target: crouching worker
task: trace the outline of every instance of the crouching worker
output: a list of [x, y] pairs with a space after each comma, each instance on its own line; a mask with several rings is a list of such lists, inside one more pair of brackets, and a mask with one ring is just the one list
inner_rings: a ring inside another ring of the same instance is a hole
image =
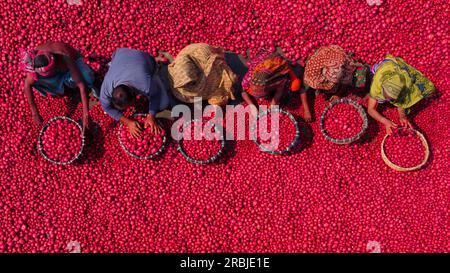
[[372, 67], [372, 72], [374, 75], [370, 90], [370, 95], [368, 105], [368, 113], [376, 120], [385, 125], [387, 134], [391, 134], [393, 129], [399, 126], [398, 125], [380, 114], [377, 110], [377, 104], [382, 103], [389, 102], [397, 107], [399, 116], [400, 125], [404, 127], [411, 128], [412, 126], [408, 118], [407, 113], [411, 107], [423, 99], [429, 97], [435, 90], [434, 84], [421, 73], [417, 70], [408, 64], [402, 59], [388, 54], [383, 60]]
[[143, 129], [138, 122], [130, 118], [125, 117], [122, 112], [131, 106], [135, 105], [137, 95], [145, 96], [149, 100], [148, 114], [143, 127], [150, 128], [152, 132], [159, 132], [161, 129], [157, 123], [155, 117], [157, 113], [168, 108], [171, 104], [171, 99], [168, 93], [167, 85], [166, 87], [157, 72], [157, 65], [155, 59], [146, 52], [125, 48], [120, 48], [113, 53], [111, 64], [102, 84], [100, 93], [100, 102], [105, 112], [117, 121], [121, 121], [128, 127], [131, 134], [135, 137], [139, 137]]
[[[289, 83], [290, 90], [294, 92], [299, 91], [301, 86], [301, 82], [294, 72], [287, 61], [277, 53], [273, 53], [262, 49], [256, 56], [256, 57], [248, 62], [248, 67], [249, 69], [242, 82], [242, 97], [247, 104], [258, 107], [257, 99], [264, 98], [270, 98], [270, 105], [279, 105], [281, 100], [287, 93], [287, 83]], [[306, 93], [301, 93], [301, 98], [304, 109], [304, 117], [306, 121], [311, 121], [311, 116], [307, 101]]]
[[225, 59], [225, 53], [223, 49], [219, 47], [214, 47], [204, 43], [196, 43], [187, 46], [181, 50], [173, 62], [168, 65], [168, 75], [170, 88], [174, 97], [180, 101], [186, 103], [193, 103], [195, 97], [202, 97], [202, 99], [212, 105], [217, 105], [222, 106], [227, 104], [229, 100], [235, 99], [233, 86], [238, 78], [228, 65]]
[[49, 42], [45, 44], [37, 47], [36, 49], [22, 52], [21, 65], [21, 69], [27, 73], [25, 80], [24, 91], [30, 105], [33, 119], [36, 124], [41, 125], [43, 121], [35, 103], [32, 88], [38, 90], [41, 95], [46, 96], [49, 94], [53, 96], [57, 96], [72, 95], [67, 92], [66, 88], [74, 89], [78, 87], [80, 92], [83, 109], [83, 128], [88, 128], [89, 124], [89, 116], [88, 112], [89, 108], [87, 95], [88, 93], [87, 88], [92, 89], [95, 93], [96, 91], [93, 85], [94, 79], [94, 72], [83, 60], [79, 52], [68, 44], [57, 42]]
[[327, 46], [324, 46], [315, 51], [313, 55], [309, 57], [305, 65], [304, 82], [305, 86], [315, 89], [331, 97], [330, 100], [335, 100], [345, 95], [351, 89], [364, 89], [368, 87], [369, 73], [370, 66], [362, 63], [353, 59], [351, 54], [346, 53], [342, 48], [336, 45], [331, 45]]

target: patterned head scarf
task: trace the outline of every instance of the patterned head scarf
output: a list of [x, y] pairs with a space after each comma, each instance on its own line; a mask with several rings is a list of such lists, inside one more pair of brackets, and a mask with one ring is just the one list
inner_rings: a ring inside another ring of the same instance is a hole
[[205, 100], [208, 100], [210, 104], [221, 103], [227, 99], [235, 99], [233, 86], [237, 79], [237, 77], [228, 65], [225, 59], [225, 53], [223, 49], [219, 47], [215, 47], [202, 43], [196, 43], [189, 45], [180, 51], [175, 60], [168, 67], [169, 78], [172, 94], [179, 100], [189, 103], [193, 103], [195, 97], [201, 97]]
[[[55, 66], [55, 62], [53, 54], [47, 51], [37, 50], [22, 50], [21, 55], [21, 60], [20, 65], [20, 69], [30, 74], [33, 78], [33, 79], [37, 80], [38, 74], [44, 76], [49, 76], [53, 70], [54, 66]], [[35, 58], [42, 55], [48, 59], [48, 63], [47, 66], [35, 68]]]
[[353, 79], [353, 74], [356, 68], [351, 57], [340, 47], [335, 45], [328, 46], [324, 46], [320, 48], [310, 57], [305, 66], [304, 81], [307, 85], [315, 89], [320, 89], [324, 91], [331, 91], [338, 84], [348, 85], [352, 83]]
[[405, 77], [401, 74], [397, 72], [390, 72], [392, 73], [387, 73], [383, 76], [381, 80], [382, 84], [381, 85], [385, 93], [391, 98], [395, 100], [399, 98], [402, 92], [406, 87], [406, 82]]
[[253, 75], [251, 79], [251, 84], [258, 86], [262, 86], [269, 85], [278, 81], [282, 79], [286, 75], [287, 75], [290, 70], [289, 66], [287, 61], [277, 55], [276, 57], [268, 58], [260, 63], [254, 68]]
[[272, 71], [271, 71], [267, 69], [263, 69], [254, 73], [252, 80], [251, 78], [251, 80], [252, 84], [256, 85], [260, 85], [260, 86], [269, 84], [271, 81], [273, 76]]

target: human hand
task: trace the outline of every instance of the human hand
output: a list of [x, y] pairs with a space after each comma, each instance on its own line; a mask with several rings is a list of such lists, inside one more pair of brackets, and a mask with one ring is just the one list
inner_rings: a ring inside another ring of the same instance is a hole
[[135, 138], [136, 138], [140, 137], [142, 132], [142, 128], [141, 124], [137, 121], [133, 120], [129, 120], [126, 125], [127, 125], [128, 128], [131, 135]]
[[331, 102], [341, 98], [341, 97], [337, 95], [335, 95], [331, 96], [332, 97], [328, 100]]
[[404, 117], [400, 117], [400, 125], [403, 127], [407, 128], [411, 128], [413, 127], [409, 120], [405, 115]]
[[310, 109], [304, 109], [304, 120], [307, 122], [312, 122], [312, 116], [309, 110]]
[[150, 130], [153, 134], [157, 134], [161, 133], [162, 129], [157, 123], [155, 117], [152, 115], [148, 115], [146, 119], [145, 120], [144, 127], [146, 128], [150, 128]]
[[89, 115], [86, 111], [84, 114], [83, 112], [83, 132], [85, 132], [85, 130], [90, 128], [90, 122]]
[[38, 113], [33, 113], [32, 117], [35, 124], [39, 126], [42, 126], [43, 122], [43, 120], [42, 116]]
[[389, 120], [388, 120], [386, 124], [385, 125], [386, 129], [386, 133], [390, 135], [391, 134], [393, 133], [393, 129], [395, 129], [399, 126], [397, 124]]

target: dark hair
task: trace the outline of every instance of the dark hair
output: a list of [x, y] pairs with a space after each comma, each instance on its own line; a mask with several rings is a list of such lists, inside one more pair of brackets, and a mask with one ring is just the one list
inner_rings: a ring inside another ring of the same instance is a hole
[[34, 68], [38, 68], [47, 66], [49, 64], [49, 60], [46, 55], [40, 54], [42, 55], [37, 55], [34, 60]]
[[112, 93], [112, 101], [115, 107], [120, 108], [118, 109], [123, 109], [130, 105], [133, 99], [133, 96], [131, 88], [125, 85], [118, 85], [120, 86], [115, 87]]

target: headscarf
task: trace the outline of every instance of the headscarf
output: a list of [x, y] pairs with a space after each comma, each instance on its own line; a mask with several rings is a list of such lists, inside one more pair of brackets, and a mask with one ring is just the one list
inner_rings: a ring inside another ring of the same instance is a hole
[[381, 79], [381, 85], [384, 91], [388, 96], [394, 100], [398, 99], [403, 91], [405, 90], [406, 86], [406, 81], [404, 76], [396, 71], [393, 71], [393, 72], [385, 74]]
[[251, 58], [247, 61], [248, 70], [241, 83], [243, 90], [249, 90], [252, 83], [253, 74], [254, 75], [255, 73], [255, 69], [258, 65], [274, 55], [273, 53], [269, 51], [264, 49], [260, 49], [258, 53], [257, 53], [255, 57]]
[[256, 60], [260, 60], [258, 64], [254, 60], [250, 60], [249, 65], [249, 70], [246, 75], [242, 84], [245, 91], [256, 98], [267, 97], [273, 89], [284, 87], [290, 80], [290, 88], [293, 93], [299, 90], [301, 86], [301, 82], [289, 64], [287, 60], [278, 53], [274, 53], [267, 57], [266, 51], [260, 51], [266, 58], [261, 60], [257, 55]]
[[251, 79], [251, 84], [261, 86], [269, 85], [283, 78], [288, 73], [290, 69], [288, 64], [286, 60], [285, 60], [280, 57], [272, 57], [274, 58], [269, 58], [265, 60], [259, 64], [255, 67], [253, 76]]
[[187, 103], [193, 103], [195, 97], [201, 97], [206, 100], [211, 104], [224, 104], [230, 99], [235, 99], [233, 85], [236, 81], [237, 77], [228, 65], [225, 59], [225, 53], [223, 49], [218, 47], [214, 47], [203, 43], [198, 43], [189, 45], [180, 51], [174, 62], [168, 66], [168, 73], [172, 93], [177, 99]]
[[315, 89], [319, 89], [327, 91], [331, 90], [338, 84], [348, 85], [352, 83], [353, 79], [353, 73], [356, 68], [356, 66], [351, 57], [340, 47], [336, 45], [320, 47], [309, 59], [305, 67], [304, 80], [305, 84]]
[[[38, 79], [38, 74], [44, 76], [49, 76], [51, 73], [55, 65], [55, 62], [53, 54], [51, 52], [39, 50], [22, 50], [21, 54], [21, 58], [20, 69], [28, 73], [36, 80]], [[48, 62], [47, 66], [36, 68], [35, 65], [35, 61], [36, 57], [40, 56], [43, 55], [47, 58]]]
[[403, 59], [387, 54], [384, 60], [373, 66], [374, 75], [370, 90], [370, 96], [380, 102], [387, 101], [384, 93], [390, 97], [391, 104], [404, 109], [408, 109], [422, 99], [430, 96], [435, 90], [434, 84], [419, 71], [405, 62]]

